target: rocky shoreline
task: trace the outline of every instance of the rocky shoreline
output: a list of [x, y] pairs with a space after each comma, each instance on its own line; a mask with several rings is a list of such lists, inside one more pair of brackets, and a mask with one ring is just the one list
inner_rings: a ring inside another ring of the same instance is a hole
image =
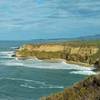
[[88, 77], [88, 78], [84, 80], [73, 85], [73, 86], [66, 89], [63, 90], [65, 91], [58, 93], [50, 95], [52, 96], [45, 97], [41, 97], [40, 100], [100, 100], [100, 74], [97, 75]]
[[88, 67], [96, 65], [95, 67], [100, 67], [100, 64], [98, 63], [97, 62], [98, 66], [97, 64], [96, 66], [97, 59], [99, 60], [97, 61], [100, 62], [100, 58], [98, 53], [100, 53], [100, 50], [98, 46], [97, 45], [89, 44], [77, 43], [73, 42], [75, 43], [70, 43], [62, 44], [64, 43], [56, 44], [40, 44], [38, 45], [34, 44], [36, 45], [30, 44], [21, 46], [20, 48], [16, 50], [15, 56], [20, 59], [35, 58], [37, 58], [41, 60], [45, 60], [56, 61], [60, 59], [67, 63], [71, 64], [75, 64]]
[[[100, 69], [100, 47], [96, 43], [95, 45], [90, 43], [87, 44], [82, 42], [83, 43], [78, 42], [80, 43], [70, 42], [72, 43], [50, 44], [45, 44], [35, 45], [31, 44], [22, 46], [18, 49], [16, 51], [15, 55], [18, 59], [22, 59], [33, 58], [31, 59], [38, 58], [36, 59], [44, 60], [48, 61], [53, 62], [63, 61], [65, 63], [79, 65], [81, 66], [88, 67], [94, 66], [98, 69], [96, 70]], [[63, 92], [57, 93], [47, 97], [42, 97], [41, 100], [100, 100], [100, 73], [99, 75], [93, 76], [91, 76], [85, 80], [82, 81], [76, 84], [71, 87], [64, 90]]]

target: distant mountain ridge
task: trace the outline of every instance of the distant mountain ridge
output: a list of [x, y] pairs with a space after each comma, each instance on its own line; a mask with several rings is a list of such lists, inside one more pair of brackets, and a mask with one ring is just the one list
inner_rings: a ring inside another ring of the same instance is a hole
[[32, 42], [37, 43], [43, 43], [56, 42], [64, 42], [68, 41], [81, 40], [99, 40], [100, 38], [100, 34], [95, 34], [97, 35], [93, 35], [83, 36], [75, 38], [62, 38], [48, 39], [35, 39], [31, 40]]
[[76, 39], [85, 40], [95, 40], [100, 39], [100, 34], [95, 34], [97, 35], [91, 35], [87, 36], [79, 37]]

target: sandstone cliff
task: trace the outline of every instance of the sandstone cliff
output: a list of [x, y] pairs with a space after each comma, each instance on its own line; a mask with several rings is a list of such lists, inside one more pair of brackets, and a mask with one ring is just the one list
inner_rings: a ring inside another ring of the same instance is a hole
[[[98, 68], [100, 68], [100, 42], [96, 42], [98, 41], [94, 42], [77, 42], [59, 43], [48, 44], [44, 44], [32, 45], [34, 44], [25, 45], [21, 46], [16, 52], [16, 57], [21, 58], [36, 57], [40, 59], [64, 59], [66, 62], [71, 63], [79, 64], [80, 63], [87, 66], [88, 64], [89, 66], [93, 64]], [[70, 88], [66, 89], [62, 92], [46, 97], [42, 97], [41, 100], [100, 100], [100, 75], [96, 75], [98, 76], [92, 76], [83, 81], [82, 81], [79, 83]]]
[[79, 63], [94, 64], [97, 58], [99, 59], [100, 58], [99, 54], [100, 50], [98, 46], [97, 45], [80, 43], [78, 42], [79, 43], [75, 42], [71, 42], [69, 43], [50, 44], [43, 44], [35, 45], [31, 44], [27, 45], [24, 45], [17, 50], [16, 55], [16, 56], [20, 58], [21, 57], [36, 57], [40, 59], [65, 59], [67, 61], [71, 62], [71, 61]]
[[43, 44], [35, 45], [31, 44], [27, 45], [24, 45], [17, 50], [16, 52], [16, 56], [20, 58], [23, 57], [36, 57], [40, 59], [65, 59], [67, 61], [71, 62], [71, 61], [79, 63], [94, 64], [97, 59], [100, 59], [100, 49], [97, 45], [91, 44], [82, 43], [76, 42], [71, 42], [69, 43], [50, 44]]

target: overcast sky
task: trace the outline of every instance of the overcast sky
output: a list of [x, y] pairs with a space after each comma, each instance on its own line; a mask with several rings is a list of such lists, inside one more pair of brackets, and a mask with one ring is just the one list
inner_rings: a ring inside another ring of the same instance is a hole
[[38, 39], [57, 38], [65, 38], [81, 36], [88, 35], [100, 34], [100, 0], [0, 0], [0, 40], [21, 40]]

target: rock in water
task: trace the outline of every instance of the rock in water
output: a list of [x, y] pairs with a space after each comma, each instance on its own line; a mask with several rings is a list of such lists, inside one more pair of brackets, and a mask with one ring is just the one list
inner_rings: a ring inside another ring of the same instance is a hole
[[94, 64], [94, 66], [98, 69], [100, 69], [100, 60], [98, 59], [97, 58]]

